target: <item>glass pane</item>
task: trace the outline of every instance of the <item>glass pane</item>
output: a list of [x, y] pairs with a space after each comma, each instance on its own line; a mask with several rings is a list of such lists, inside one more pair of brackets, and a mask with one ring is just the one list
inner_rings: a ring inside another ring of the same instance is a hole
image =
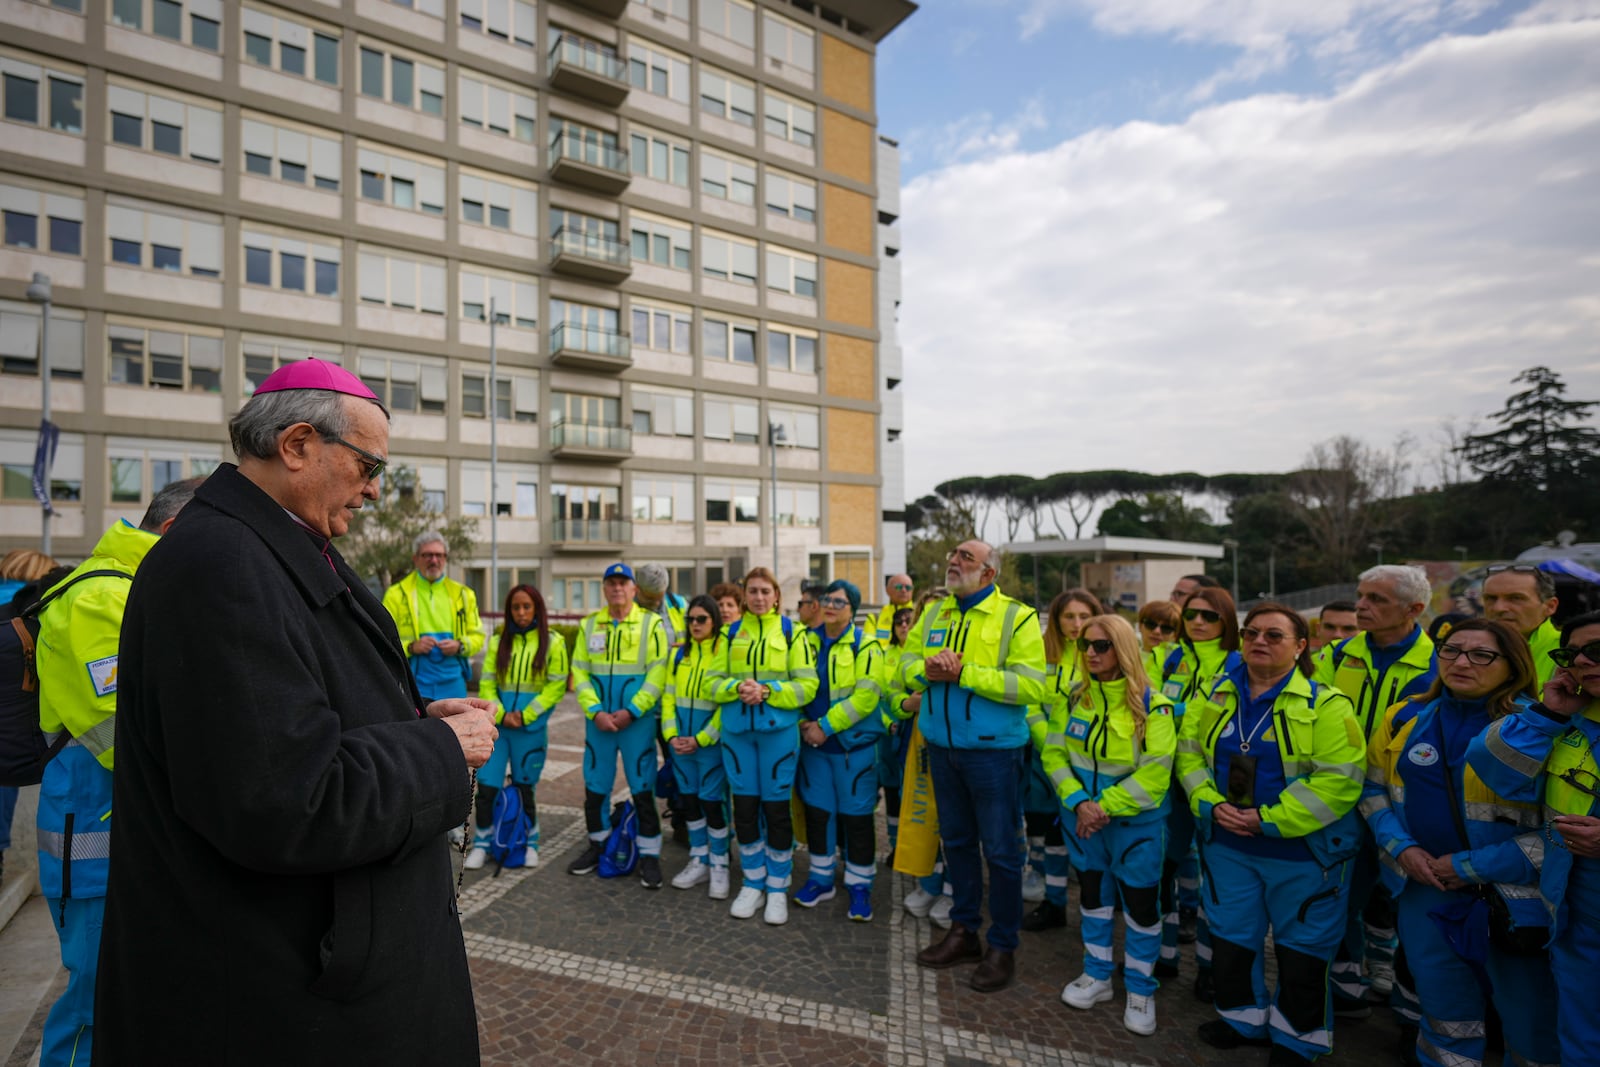
[[381, 202], [385, 199], [385, 183], [382, 175], [364, 169], [361, 173], [361, 197]]
[[260, 154], [246, 152], [245, 157], [246, 172], [268, 177], [272, 176], [272, 161], [270, 157]]
[[339, 263], [320, 260], [315, 260], [315, 291], [317, 295], [330, 296], [338, 296]]
[[271, 38], [246, 31], [244, 35], [244, 49], [246, 58], [262, 66], [271, 66]]
[[181, 272], [181, 249], [157, 244], [152, 244], [152, 265], [157, 269]]
[[[112, 112], [112, 137], [114, 142], [134, 147], [143, 147], [142, 132], [142, 117], [126, 115]], [[7, 106], [9, 112], [10, 100], [8, 95]]]
[[360, 51], [361, 69], [360, 90], [362, 94], [381, 98], [384, 94], [384, 64], [385, 56], [380, 52], [362, 47]]
[[754, 365], [755, 361], [755, 333], [750, 330], [735, 328], [733, 332], [734, 340], [734, 350], [733, 357], [735, 362]]
[[320, 34], [314, 36], [314, 63], [316, 80], [332, 85], [338, 84], [338, 63], [339, 43], [337, 39]]
[[303, 292], [305, 290], [306, 260], [303, 255], [284, 253], [280, 253], [281, 288]]
[[112, 17], [115, 24], [136, 29], [142, 29], [142, 0], [113, 0]]
[[82, 99], [83, 89], [80, 84], [59, 79], [50, 78], [50, 89], [51, 125], [53, 129], [76, 134], [82, 132]]
[[301, 76], [305, 74], [306, 53], [304, 48], [286, 43], [280, 43], [280, 67], [286, 73]]
[[215, 52], [220, 51], [220, 26], [217, 21], [197, 15], [191, 15], [191, 43], [196, 47]]
[[141, 331], [130, 331], [131, 336], [112, 336], [110, 340], [110, 383], [117, 384], [144, 385], [143, 363], [144, 353], [143, 335]]
[[303, 185], [306, 179], [306, 169], [302, 164], [280, 161], [280, 177], [285, 181]]
[[10, 211], [5, 211], [3, 215], [4, 225], [4, 245], [28, 249], [37, 249], [38, 232], [37, 216]]
[[155, 151], [173, 155], [182, 155], [182, 131], [180, 127], [152, 120], [152, 146]]
[[152, 29], [155, 34], [169, 39], [182, 41], [182, 5], [171, 0], [152, 0]]
[[407, 107], [412, 106], [414, 89], [414, 64], [410, 61], [391, 57], [391, 99], [394, 103]]
[[53, 218], [49, 219], [50, 227], [50, 247], [52, 252], [71, 255], [81, 255], [81, 232], [82, 224], [77, 220]]
[[769, 367], [788, 370], [789, 366], [789, 335], [781, 332], [769, 330], [767, 337], [768, 363]]
[[116, 263], [134, 266], [141, 266], [141, 258], [142, 246], [140, 242], [130, 241], [113, 238], [111, 242], [111, 251], [112, 261]]
[[271, 250], [262, 248], [254, 248], [246, 246], [245, 253], [246, 282], [250, 284], [272, 285], [271, 264]]
[[816, 367], [816, 350], [817, 342], [815, 338], [800, 336], [795, 336], [795, 351], [794, 370], [801, 373], [815, 373]]
[[407, 209], [415, 209], [415, 188], [414, 183], [408, 180], [395, 178], [391, 182], [394, 206]]
[[142, 460], [137, 458], [126, 458], [112, 457], [110, 461], [111, 485], [110, 499], [114, 503], [139, 503], [142, 499]]

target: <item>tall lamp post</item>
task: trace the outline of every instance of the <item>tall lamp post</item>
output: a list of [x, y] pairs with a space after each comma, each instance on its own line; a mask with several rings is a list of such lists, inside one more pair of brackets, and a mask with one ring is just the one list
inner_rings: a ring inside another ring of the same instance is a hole
[[1238, 602], [1238, 553], [1239, 543], [1236, 539], [1226, 538], [1221, 541], [1225, 548], [1229, 549], [1232, 557], [1232, 595], [1236, 606]]
[[52, 279], [45, 273], [35, 272], [26, 291], [28, 301], [42, 305], [42, 324], [38, 349], [42, 403], [41, 445], [44, 449], [42, 480], [45, 497], [42, 509], [41, 551], [48, 557], [52, 553], [51, 530], [50, 522], [52, 513], [49, 499], [51, 492], [50, 468], [54, 450], [53, 444], [44, 444], [44, 435], [49, 432], [51, 409], [49, 350], [49, 332], [53, 299]]
[[492, 605], [501, 603], [498, 583], [498, 464], [497, 409], [498, 404], [496, 328], [497, 324], [496, 299], [491, 295], [488, 306], [489, 320], [490, 377], [486, 402], [490, 433], [490, 467], [491, 485], [490, 500], [491, 554], [489, 579], [487, 583], [488, 595]]
[[778, 491], [776, 453], [777, 446], [787, 442], [786, 431], [782, 425], [769, 420], [767, 440], [769, 451], [771, 479], [771, 494], [769, 504], [771, 515], [772, 547], [773, 553], [773, 572], [775, 576], [781, 573], [778, 558], [778, 518], [777, 497]]

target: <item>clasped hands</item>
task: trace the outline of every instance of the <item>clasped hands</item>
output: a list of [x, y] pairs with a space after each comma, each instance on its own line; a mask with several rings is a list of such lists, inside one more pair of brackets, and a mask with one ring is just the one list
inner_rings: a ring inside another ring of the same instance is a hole
[[924, 672], [928, 682], [958, 682], [962, 669], [962, 654], [954, 651], [946, 650], [926, 658], [924, 662]]
[[1469, 884], [1456, 873], [1450, 854], [1436, 857], [1420, 846], [1410, 846], [1400, 853], [1397, 860], [1407, 878], [1443, 891], [1460, 889]]
[[413, 654], [420, 655], [426, 655], [436, 647], [445, 656], [454, 656], [459, 654], [461, 650], [461, 643], [454, 639], [437, 640], [434, 636], [425, 636], [419, 638], [411, 644], [410, 649]]
[[1241, 808], [1227, 802], [1215, 804], [1212, 810], [1212, 818], [1216, 825], [1229, 832], [1241, 836], [1253, 836], [1261, 833], [1261, 818], [1258, 810], [1254, 808]]
[[610, 712], [602, 711], [596, 712], [592, 721], [601, 732], [620, 732], [633, 722], [636, 718], [629, 709], [618, 709]]
[[462, 697], [437, 700], [428, 704], [426, 711], [427, 717], [440, 719], [454, 731], [468, 767], [475, 769], [480, 767], [490, 758], [499, 732], [493, 722], [494, 703], [483, 699]]

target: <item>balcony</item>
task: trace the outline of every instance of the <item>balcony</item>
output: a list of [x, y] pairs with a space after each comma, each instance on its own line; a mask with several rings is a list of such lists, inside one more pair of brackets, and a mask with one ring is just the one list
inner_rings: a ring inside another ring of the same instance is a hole
[[567, 123], [552, 136], [550, 147], [550, 172], [553, 179], [607, 195], [617, 195], [626, 190], [632, 179], [628, 152], [616, 145], [614, 135], [603, 134], [599, 131]]
[[602, 237], [594, 233], [563, 227], [555, 231], [550, 243], [550, 267], [557, 272], [590, 280], [613, 284], [626, 280], [631, 274], [631, 250], [629, 245], [618, 240]]
[[572, 368], [603, 371], [620, 371], [632, 366], [630, 338], [616, 331], [561, 322], [553, 328], [550, 335], [550, 358], [555, 363]]
[[615, 19], [627, 10], [630, 0], [573, 0], [577, 7], [583, 8], [608, 18]]
[[611, 108], [619, 106], [627, 97], [631, 88], [626, 64], [609, 47], [570, 33], [559, 34], [549, 54], [550, 84], [557, 89]]
[[616, 461], [630, 458], [632, 454], [631, 429], [623, 426], [563, 421], [552, 423], [550, 432], [552, 454], [558, 458], [567, 458]]
[[583, 519], [557, 519], [552, 522], [551, 546], [561, 551], [607, 553], [616, 553], [632, 544], [632, 522], [624, 520]]

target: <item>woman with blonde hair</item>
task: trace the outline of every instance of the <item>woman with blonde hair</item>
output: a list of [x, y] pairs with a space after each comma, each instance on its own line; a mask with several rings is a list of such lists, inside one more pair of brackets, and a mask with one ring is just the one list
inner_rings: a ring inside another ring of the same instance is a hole
[[1098, 615], [1086, 622], [1077, 641], [1085, 676], [1066, 701], [1053, 707], [1042, 760], [1060, 803], [1062, 823], [1073, 827], [1066, 839], [1072, 862], [1079, 872], [1084, 973], [1061, 991], [1063, 1003], [1085, 1010], [1112, 998], [1114, 912], [1118, 895], [1125, 915], [1124, 970], [1127, 993], [1123, 1024], [1131, 1032], [1147, 1036], [1156, 1030], [1154, 996], [1158, 984], [1153, 973], [1160, 949], [1161, 923], [1159, 892], [1169, 791], [1177, 742], [1170, 698], [1151, 692], [1138, 639], [1129, 623], [1116, 615]]
[[42, 552], [31, 549], [13, 549], [0, 558], [0, 618], [8, 618], [12, 615], [11, 602], [18, 592], [30, 583], [36, 581], [57, 566], [56, 561]]

